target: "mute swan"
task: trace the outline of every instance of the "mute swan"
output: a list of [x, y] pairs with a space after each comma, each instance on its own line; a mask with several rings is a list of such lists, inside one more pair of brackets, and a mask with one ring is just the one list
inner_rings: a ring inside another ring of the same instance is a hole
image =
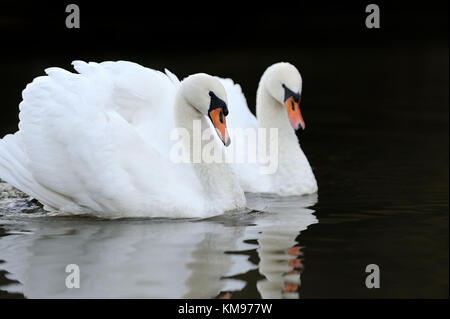
[[[301, 97], [302, 83], [302, 78], [296, 67], [288, 63], [276, 63], [266, 69], [260, 80], [257, 92], [256, 109], [257, 119], [249, 110], [240, 86], [229, 79], [219, 79], [226, 89], [229, 103], [230, 115], [227, 119], [231, 137], [235, 140], [234, 145], [244, 145], [244, 153], [251, 149], [241, 131], [234, 130], [238, 128], [248, 128], [256, 130], [260, 127], [268, 131], [271, 127], [278, 129], [278, 137], [277, 142], [278, 146], [277, 167], [273, 174], [261, 174], [259, 163], [233, 163], [232, 166], [237, 172], [244, 191], [258, 193], [274, 193], [282, 196], [311, 194], [317, 192], [318, 188], [316, 180], [309, 163], [299, 144], [295, 130], [305, 130], [305, 123], [301, 114], [299, 105]], [[272, 137], [264, 140], [259, 140], [257, 147], [272, 151], [270, 145]]]
[[[205, 115], [210, 118], [224, 144], [230, 144], [224, 117], [228, 114], [226, 106], [226, 92], [218, 80], [206, 74], [197, 74], [189, 76], [180, 83], [167, 71], [168, 75], [127, 61], [91, 63], [74, 60], [73, 64], [79, 75], [56, 67], [46, 69], [47, 76], [35, 78], [23, 92], [23, 101], [19, 104], [20, 116], [19, 131], [0, 140], [0, 178], [41, 202], [47, 210], [75, 214], [91, 214], [107, 218], [130, 217], [208, 217], [244, 207], [246, 201], [243, 191], [233, 170], [226, 164], [206, 163], [178, 164], [171, 161], [168, 154], [171, 146], [169, 138], [171, 129], [182, 127], [191, 133], [194, 120], [198, 120], [204, 129], [208, 124]], [[183, 141], [183, 146], [189, 150], [195, 139], [190, 133], [190, 141]]]

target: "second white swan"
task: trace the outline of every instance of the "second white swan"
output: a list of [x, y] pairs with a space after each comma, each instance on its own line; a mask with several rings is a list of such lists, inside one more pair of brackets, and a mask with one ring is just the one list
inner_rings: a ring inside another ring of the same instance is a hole
[[[269, 152], [275, 152], [276, 169], [271, 174], [262, 174], [260, 168], [261, 163], [248, 161], [241, 163], [234, 162], [232, 166], [238, 174], [242, 187], [246, 192], [263, 193], [273, 193], [281, 196], [302, 195], [315, 193], [319, 189], [313, 172], [308, 160], [299, 144], [295, 131], [305, 129], [305, 124], [300, 109], [300, 104], [302, 89], [302, 78], [296, 67], [289, 63], [275, 63], [266, 69], [260, 80], [257, 92], [256, 105], [256, 118], [250, 111], [240, 86], [229, 79], [219, 79], [225, 87], [229, 103], [230, 115], [227, 122], [235, 145], [244, 145], [244, 158], [249, 159], [248, 152], [252, 149], [249, 144], [247, 135], [236, 129], [250, 129], [256, 131], [263, 129], [270, 138], [258, 139], [255, 146], [260, 150], [264, 149]], [[275, 137], [270, 136], [270, 129], [276, 129], [278, 133], [276, 137], [275, 149], [270, 145]]]

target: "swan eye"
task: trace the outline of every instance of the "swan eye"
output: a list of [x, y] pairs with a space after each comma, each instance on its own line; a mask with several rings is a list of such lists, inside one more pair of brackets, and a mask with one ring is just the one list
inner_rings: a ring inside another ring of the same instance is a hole
[[285, 102], [290, 98], [292, 97], [295, 103], [299, 103], [300, 97], [300, 93], [296, 93], [291, 90], [284, 84], [282, 84], [282, 86], [284, 90], [285, 94], [284, 96], [284, 100]]

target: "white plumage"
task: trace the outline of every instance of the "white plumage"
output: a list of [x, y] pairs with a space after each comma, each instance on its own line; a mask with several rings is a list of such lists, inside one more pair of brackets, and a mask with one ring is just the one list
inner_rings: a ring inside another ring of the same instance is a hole
[[[235, 84], [231, 79], [219, 79], [226, 90], [229, 103], [230, 114], [227, 119], [227, 123], [230, 130], [230, 135], [235, 147], [238, 147], [245, 161], [240, 163], [236, 161], [230, 163], [236, 172], [244, 191], [256, 193], [271, 193], [283, 196], [311, 194], [317, 192], [317, 183], [309, 163], [299, 144], [295, 133], [290, 124], [283, 100], [284, 100], [283, 84], [288, 86], [297, 92], [301, 93], [302, 81], [300, 74], [294, 66], [288, 63], [277, 63], [267, 68], [262, 77], [258, 87], [256, 108], [257, 118], [250, 112], [245, 97], [239, 84]], [[269, 174], [260, 169], [264, 165], [259, 161], [251, 161], [250, 153], [254, 151], [259, 152], [268, 149], [277, 168]], [[269, 146], [270, 138], [260, 140], [257, 129], [265, 130], [269, 138], [271, 129], [277, 130], [278, 134], [275, 140], [277, 155]], [[257, 142], [249, 142], [248, 135], [237, 129], [248, 129], [256, 131]], [[227, 149], [227, 154], [232, 151]], [[235, 148], [233, 154], [237, 154]]]
[[[241, 87], [230, 79], [213, 78], [206, 75], [188, 77], [182, 82], [166, 69], [166, 74], [126, 61], [96, 63], [73, 61], [77, 74], [58, 68], [46, 68], [47, 75], [34, 79], [23, 92], [23, 100], [20, 104], [20, 116], [19, 131], [0, 140], [0, 178], [40, 201], [46, 209], [75, 214], [92, 214], [109, 218], [138, 216], [153, 217], [207, 217], [246, 206], [243, 191], [278, 194], [283, 196], [309, 194], [317, 191], [317, 184], [309, 162], [298, 144], [294, 131], [290, 126], [286, 110], [283, 104], [283, 85], [287, 86], [300, 93], [302, 82], [298, 69], [287, 63], [277, 63], [268, 68], [262, 77], [257, 92], [257, 119], [249, 110]], [[192, 133], [194, 119], [200, 120], [203, 128], [213, 126], [206, 116], [209, 100], [208, 92], [215, 91], [225, 102], [228, 98], [229, 113], [227, 122], [233, 144], [225, 151], [228, 158], [237, 152], [242, 155], [243, 163], [232, 159], [231, 166], [221, 163], [194, 165], [175, 163], [168, 157], [175, 143], [170, 138], [175, 127], [185, 127]], [[238, 129], [251, 129], [258, 135], [258, 129], [276, 129], [278, 133], [276, 138], [277, 152], [272, 159], [276, 161], [276, 170], [270, 174], [261, 173], [261, 162], [249, 162], [251, 151], [259, 151], [264, 147], [273, 151], [268, 144], [275, 138], [251, 140]]]
[[[117, 62], [88, 63], [76, 61], [72, 63], [79, 75], [59, 68], [50, 68], [46, 70], [47, 75], [34, 79], [23, 92], [23, 100], [20, 104], [20, 117], [19, 130], [16, 134], [5, 136], [0, 142], [0, 177], [43, 203], [48, 210], [56, 210], [67, 213], [92, 214], [108, 218], [137, 216], [192, 217], [206, 217], [245, 206], [245, 198], [234, 176], [203, 176], [209, 183], [216, 178], [226, 182], [236, 199], [218, 195], [211, 201], [207, 194], [209, 190], [203, 187], [201, 178], [189, 164], [176, 164], [169, 160], [169, 151], [172, 145], [169, 136], [174, 126], [174, 106], [176, 94], [180, 84], [173, 74], [166, 75], [130, 62], [121, 61]], [[205, 75], [207, 83], [218, 90], [223, 90], [212, 78]], [[198, 110], [193, 110], [192, 114], [201, 115]]]

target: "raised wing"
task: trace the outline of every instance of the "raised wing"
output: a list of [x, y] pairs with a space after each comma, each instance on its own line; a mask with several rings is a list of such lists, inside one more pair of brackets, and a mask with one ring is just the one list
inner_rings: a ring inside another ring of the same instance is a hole
[[176, 90], [179, 82], [175, 75], [169, 72], [168, 75], [158, 71], [144, 67], [136, 63], [125, 61], [94, 63], [87, 63], [79, 61], [74, 61], [73, 63], [76, 70], [81, 74], [90, 78], [95, 77], [99, 77], [111, 83], [111, 93], [106, 103], [105, 108], [114, 110], [136, 129], [139, 134], [145, 139], [149, 141], [163, 155], [168, 154], [169, 148], [171, 144], [169, 138], [171, 130], [174, 128], [173, 113], [173, 107]]
[[225, 79], [217, 77], [225, 88], [227, 94], [229, 113], [227, 117], [227, 125], [231, 128], [257, 128], [258, 126], [257, 119], [251, 112], [248, 107], [246, 99], [243, 93], [240, 85], [236, 83], [231, 79]]
[[[160, 179], [162, 172], [167, 172], [167, 178], [172, 177], [161, 151], [164, 147], [165, 131], [174, 122], [171, 117], [174, 86], [165, 74], [127, 62], [86, 63], [78, 61], [73, 64], [81, 74], [75, 74], [59, 68], [50, 68], [46, 70], [47, 75], [34, 79], [23, 92], [23, 100], [20, 104], [20, 131], [14, 135], [7, 136], [0, 141], [0, 173], [5, 180], [34, 197], [50, 208], [66, 211], [85, 213], [91, 211], [120, 216], [120, 212], [143, 210], [153, 199], [151, 187], [156, 184], [147, 182]], [[158, 123], [165, 118], [168, 123]], [[160, 191], [165, 192], [162, 185]]]

